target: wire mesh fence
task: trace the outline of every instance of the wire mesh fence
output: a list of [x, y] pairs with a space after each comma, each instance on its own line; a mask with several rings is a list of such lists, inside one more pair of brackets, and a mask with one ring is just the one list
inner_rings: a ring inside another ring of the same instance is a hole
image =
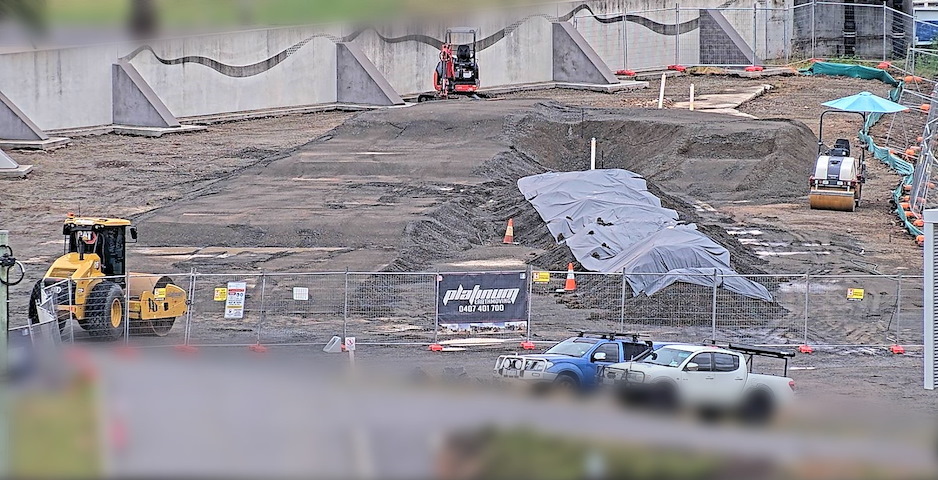
[[346, 325], [347, 336], [354, 336], [362, 343], [428, 343], [437, 341], [440, 336], [446, 336], [445, 332], [436, 329], [436, 300], [437, 296], [436, 281], [437, 274], [423, 273], [355, 273], [347, 275], [348, 310]]
[[[629, 274], [623, 300], [624, 312], [628, 330], [641, 332], [665, 341], [700, 341], [710, 337], [713, 314], [713, 288], [691, 283], [679, 282], [673, 283], [650, 296], [640, 290], [637, 285], [650, 285], [660, 282], [669, 283], [671, 275], [651, 274]], [[712, 280], [713, 276], [701, 276], [694, 280], [705, 281]]]
[[[859, 346], [916, 345], [922, 343], [923, 313], [922, 276], [854, 275], [753, 275], [630, 273], [531, 271], [519, 273], [527, 290], [527, 322], [479, 322], [455, 327], [440, 321], [441, 280], [445, 274], [426, 272], [339, 272], [293, 273], [134, 275], [46, 282], [35, 297], [31, 323], [54, 320], [65, 342], [115, 340], [141, 346], [325, 345], [333, 336], [356, 337], [359, 343], [426, 345], [466, 339], [558, 341], [582, 331], [625, 332], [643, 334], [657, 341], [700, 342], [711, 339], [765, 345]], [[747, 294], [734, 286], [747, 281], [768, 293], [761, 295]]]
[[744, 343], [769, 344], [787, 344], [804, 343], [803, 329], [805, 316], [805, 291], [808, 277], [804, 275], [761, 275], [743, 276], [725, 276], [721, 280], [745, 279], [764, 286], [772, 296], [772, 302], [749, 297], [721, 288], [715, 288], [715, 309], [712, 334], [710, 338], [724, 339]]
[[913, 16], [881, 4], [819, 2], [800, 2], [788, 7], [773, 7], [754, 2], [751, 7], [702, 8], [676, 4], [674, 8], [652, 9], [594, 14], [587, 10], [577, 12], [570, 20], [578, 31], [612, 70], [628, 70], [637, 71], [663, 69], [670, 65], [699, 66], [714, 66], [787, 65], [815, 58], [838, 58], [848, 61], [900, 61], [906, 58], [909, 49], [926, 45], [934, 40], [936, 29], [930, 23], [915, 20]]
[[[270, 274], [260, 276], [263, 314], [259, 320], [258, 342], [269, 344], [298, 343], [311, 343], [328, 339], [335, 335], [344, 336], [347, 298], [345, 293], [347, 288], [346, 277], [343, 273], [317, 273], [313, 274]], [[216, 287], [220, 292], [225, 288], [220, 285]]]

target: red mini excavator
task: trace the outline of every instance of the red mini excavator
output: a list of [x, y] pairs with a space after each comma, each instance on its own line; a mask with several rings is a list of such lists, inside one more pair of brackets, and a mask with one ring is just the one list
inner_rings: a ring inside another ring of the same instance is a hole
[[433, 74], [433, 83], [436, 94], [421, 95], [420, 101], [436, 99], [445, 99], [452, 95], [458, 95], [475, 96], [479, 86], [479, 70], [476, 60], [477, 29], [472, 28], [451, 28], [446, 31], [444, 42], [440, 51], [440, 59]]

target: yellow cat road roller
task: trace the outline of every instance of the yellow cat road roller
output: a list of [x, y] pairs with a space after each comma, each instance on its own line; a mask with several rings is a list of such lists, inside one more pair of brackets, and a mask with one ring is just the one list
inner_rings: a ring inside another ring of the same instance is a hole
[[187, 293], [167, 276], [126, 272], [125, 244], [128, 235], [135, 241], [138, 233], [129, 220], [108, 218], [77, 217], [70, 213], [64, 223], [65, 254], [55, 260], [42, 279], [36, 283], [32, 291], [28, 314], [31, 322], [35, 323], [39, 321], [37, 304], [47, 300], [44, 296], [53, 295], [60, 329], [64, 329], [69, 318], [74, 318], [91, 337], [102, 339], [113, 339], [122, 336], [126, 327], [132, 335], [164, 336], [169, 333], [177, 317], [183, 315], [187, 309]]

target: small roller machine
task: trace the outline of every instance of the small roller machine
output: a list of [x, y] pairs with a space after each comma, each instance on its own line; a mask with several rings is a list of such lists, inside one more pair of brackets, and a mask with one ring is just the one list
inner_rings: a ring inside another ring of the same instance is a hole
[[863, 167], [862, 162], [849, 155], [849, 142], [844, 139], [838, 139], [835, 143], [835, 147], [828, 150], [827, 154], [822, 154], [817, 157], [814, 173], [809, 180], [810, 187], [809, 200], [811, 209], [846, 211], [852, 212], [859, 204], [862, 189], [863, 177], [862, 173]]
[[853, 212], [859, 206], [862, 189], [862, 185], [865, 181], [865, 149], [861, 149], [859, 159], [851, 155], [851, 146], [848, 139], [837, 139], [834, 143], [833, 147], [829, 148], [823, 143], [823, 121], [825, 114], [836, 113], [851, 113], [861, 115], [865, 121], [866, 115], [861, 113], [832, 110], [822, 112], [819, 128], [818, 151], [815, 163], [813, 173], [809, 178], [809, 204], [811, 209]]

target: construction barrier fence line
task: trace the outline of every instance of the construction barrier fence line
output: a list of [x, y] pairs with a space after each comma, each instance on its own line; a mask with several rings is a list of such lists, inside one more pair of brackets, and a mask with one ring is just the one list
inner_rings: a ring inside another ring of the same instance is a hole
[[900, 61], [906, 57], [909, 49], [930, 45], [937, 30], [930, 24], [916, 20], [910, 15], [882, 4], [819, 2], [797, 2], [792, 7], [770, 7], [754, 2], [751, 7], [702, 8], [682, 6], [677, 2], [673, 8], [604, 13], [594, 13], [586, 9], [577, 11], [569, 20], [603, 60], [613, 71], [624, 70], [638, 71], [663, 69], [671, 65], [732, 67], [800, 64], [814, 58], [838, 58], [856, 61]]
[[[571, 283], [567, 271], [527, 271], [497, 273], [463, 272], [443, 273], [337, 272], [315, 273], [203, 274], [196, 272], [167, 275], [101, 277], [43, 283], [34, 294], [35, 308], [30, 310], [31, 323], [55, 321], [64, 342], [107, 340], [143, 347], [285, 345], [324, 345], [334, 336], [355, 337], [360, 344], [423, 345], [470, 338], [500, 341], [556, 342], [580, 331], [635, 332], [660, 341], [698, 342], [713, 339], [764, 345], [858, 346], [919, 345], [923, 344], [923, 276], [894, 275], [701, 275], [700, 281], [676, 282], [650, 296], [632, 289], [627, 277], [649, 276], [656, 282], [667, 281], [669, 274], [576, 272]], [[747, 297], [721, 288], [737, 276], [766, 286], [773, 301]], [[467, 320], [448, 320], [465, 312]], [[446, 282], [458, 277], [459, 288]], [[494, 276], [504, 283], [492, 287]]]

